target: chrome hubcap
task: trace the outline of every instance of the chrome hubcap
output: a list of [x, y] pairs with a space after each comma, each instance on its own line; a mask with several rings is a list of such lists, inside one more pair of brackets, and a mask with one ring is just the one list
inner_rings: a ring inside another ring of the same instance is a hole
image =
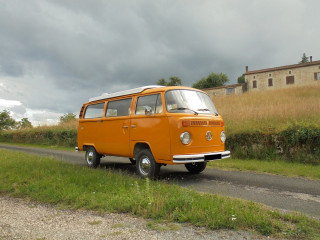
[[150, 159], [148, 157], [144, 156], [141, 160], [139, 165], [140, 169], [140, 170], [144, 175], [148, 175], [150, 171], [151, 165]]
[[91, 164], [93, 160], [94, 154], [91, 150], [90, 152], [88, 152], [87, 157], [87, 161], [90, 165]]

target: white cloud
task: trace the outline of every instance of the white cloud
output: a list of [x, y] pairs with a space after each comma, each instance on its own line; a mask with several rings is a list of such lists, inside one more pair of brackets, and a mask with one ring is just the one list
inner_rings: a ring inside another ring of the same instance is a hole
[[11, 108], [15, 106], [20, 106], [23, 104], [19, 101], [13, 100], [0, 99], [0, 108]]

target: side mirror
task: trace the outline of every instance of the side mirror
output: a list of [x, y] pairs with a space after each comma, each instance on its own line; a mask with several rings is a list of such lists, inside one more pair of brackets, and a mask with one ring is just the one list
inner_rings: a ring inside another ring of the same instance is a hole
[[149, 106], [145, 106], [145, 115], [147, 116], [151, 116], [153, 112], [152, 113], [152, 108]]

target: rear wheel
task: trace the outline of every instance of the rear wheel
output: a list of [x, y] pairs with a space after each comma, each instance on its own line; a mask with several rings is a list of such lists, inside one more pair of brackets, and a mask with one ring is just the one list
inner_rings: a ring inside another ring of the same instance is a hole
[[152, 179], [158, 176], [160, 171], [160, 167], [161, 165], [155, 162], [154, 158], [150, 150], [148, 149], [142, 149], [138, 154], [136, 160], [136, 166], [137, 172], [140, 176], [144, 178], [148, 178]]
[[193, 173], [197, 174], [195, 173], [199, 173], [201, 172], [206, 168], [207, 162], [198, 162], [194, 163], [189, 163], [185, 164], [185, 166], [189, 172]]
[[100, 163], [101, 154], [100, 156], [99, 152], [98, 154], [94, 147], [87, 147], [86, 152], [85, 159], [87, 163], [87, 166], [91, 168], [96, 168]]

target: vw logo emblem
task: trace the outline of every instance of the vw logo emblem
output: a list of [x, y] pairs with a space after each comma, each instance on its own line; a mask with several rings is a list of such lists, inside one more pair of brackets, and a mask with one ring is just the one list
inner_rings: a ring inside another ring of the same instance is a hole
[[206, 134], [206, 139], [209, 141], [211, 141], [213, 137], [212, 132], [211, 131], [207, 131]]

